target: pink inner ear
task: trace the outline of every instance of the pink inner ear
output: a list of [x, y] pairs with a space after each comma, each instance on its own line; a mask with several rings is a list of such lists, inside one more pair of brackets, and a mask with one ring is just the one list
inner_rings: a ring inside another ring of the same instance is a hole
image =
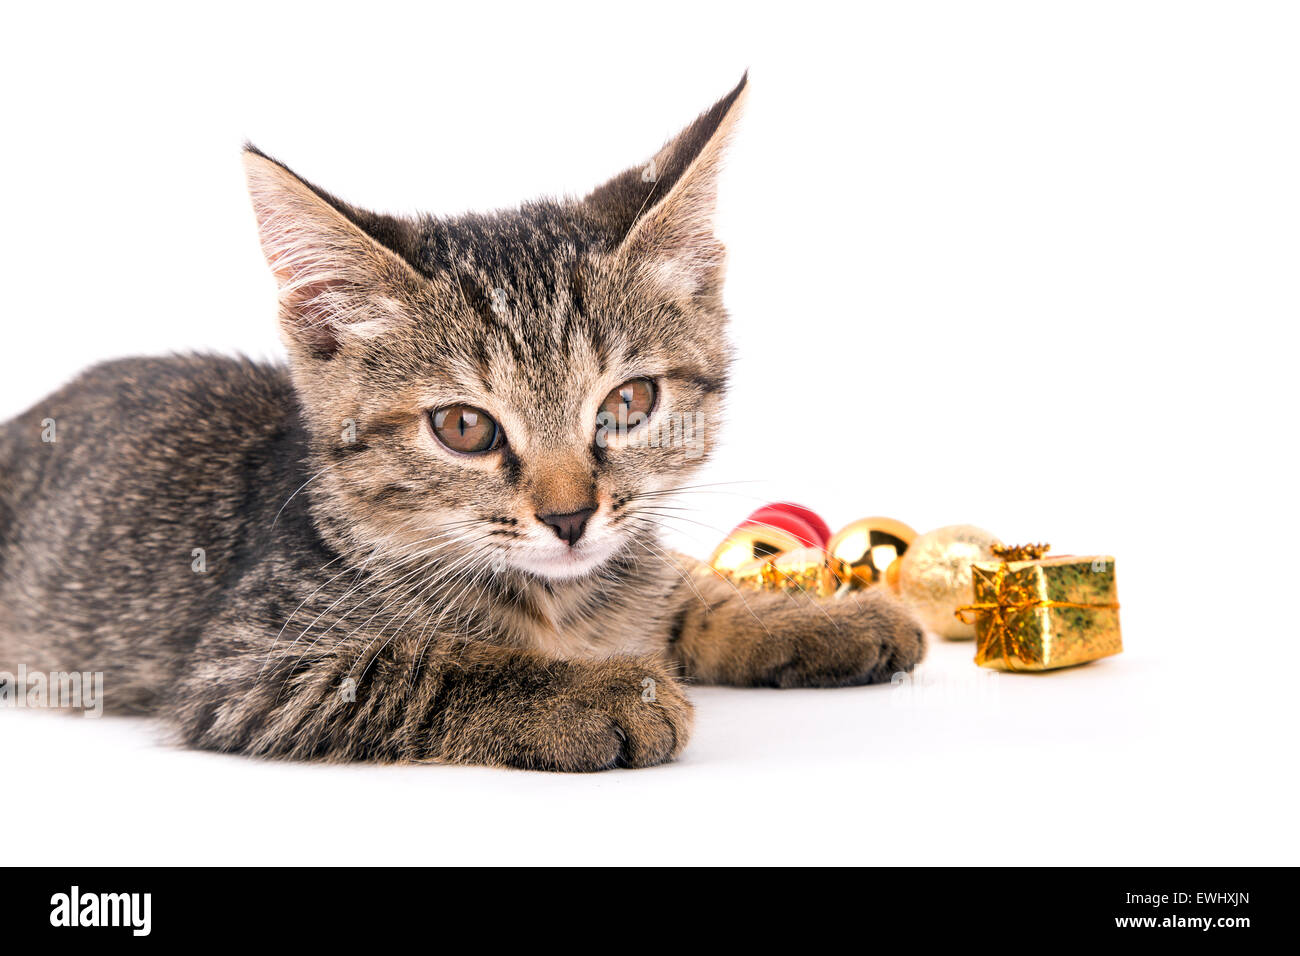
[[339, 271], [340, 261], [353, 238], [337, 213], [327, 209], [294, 175], [262, 158], [246, 157], [252, 199], [263, 248], [278, 285], [283, 329], [290, 338], [320, 357], [332, 356], [340, 347], [338, 321], [349, 312], [350, 285]]
[[278, 285], [282, 328], [287, 338], [322, 358], [333, 356], [342, 347], [346, 336], [365, 337], [382, 333], [401, 321], [406, 311], [396, 292], [402, 281], [384, 272], [385, 255], [351, 223], [308, 193], [306, 187], [281, 168], [268, 169], [260, 159], [250, 163], [250, 187], [264, 250]]
[[330, 299], [340, 297], [340, 282], [326, 277], [288, 287], [281, 297], [284, 320], [292, 324], [291, 332], [296, 339], [318, 356], [327, 357], [334, 355], [340, 347], [338, 331], [329, 306]]

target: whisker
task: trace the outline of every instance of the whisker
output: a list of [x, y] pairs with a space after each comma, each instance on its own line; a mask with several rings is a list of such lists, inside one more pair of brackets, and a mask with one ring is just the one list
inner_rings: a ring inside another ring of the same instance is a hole
[[[770, 637], [773, 636], [771, 631], [766, 624], [757, 614], [749, 604], [745, 596], [736, 584], [723, 576], [718, 576], [731, 587], [749, 614]], [[651, 519], [645, 519], [653, 526], [656, 523]], [[662, 557], [661, 560], [667, 560]]]
[[[788, 589], [782, 588], [777, 592], [784, 595], [789, 602], [798, 606], [800, 602], [796, 596], [797, 591], [803, 598], [805, 603], [815, 607], [832, 625], [838, 633], [839, 625], [814, 596], [797, 589]], [[657, 515], [651, 517], [654, 513], [643, 507], [637, 510], [637, 517], [644, 515], [646, 520], [653, 521], [656, 525], [660, 519], [687, 521], [714, 531], [719, 530], [705, 523], [675, 515]], [[727, 576], [719, 574], [720, 578], [730, 584], [737, 594], [741, 594], [740, 588]], [[788, 580], [792, 580], [789, 575], [777, 570]], [[663, 525], [659, 527], [668, 527]]]
[[[307, 647], [308, 651], [326, 634], [356, 610], [375, 597], [402, 583], [421, 570], [418, 565], [414, 570], [403, 575], [396, 580], [385, 584], [370, 594], [359, 604], [351, 608], [332, 624]], [[366, 582], [361, 578], [315, 617], [288, 647], [292, 648], [327, 614], [359, 589]], [[405, 565], [426, 558], [447, 547], [459, 543], [459, 539], [440, 541], [436, 544], [422, 551], [403, 558], [391, 565], [388, 570], [393, 571]], [[434, 540], [445, 535], [433, 535], [428, 540]]]
[[[357, 610], [380, 594], [393, 589], [399, 584], [408, 580], [425, 569], [418, 566], [396, 581], [390, 583], [366, 596], [363, 600], [349, 610], [317, 637], [307, 649], [308, 651], [336, 626]], [[399, 591], [394, 594], [366, 620], [336, 642], [336, 646], [344, 643], [386, 609], [404, 598], [408, 600], [412, 599], [412, 595]], [[431, 585], [436, 585], [446, 571], [440, 569], [434, 576], [432, 580], [423, 585], [414, 593], [421, 596]], [[450, 543], [470, 545], [486, 539], [489, 535], [483, 534], [473, 538], [460, 540]], [[370, 641], [378, 639], [378, 635]], [[473, 558], [472, 552], [468, 557]]]
[[[445, 587], [450, 589], [450, 585], [461, 575], [459, 571], [452, 577], [448, 581], [448, 575], [452, 573], [450, 569], [442, 569], [439, 573], [435, 575], [408, 598], [407, 605], [413, 607], [412, 608], [394, 631], [376, 653], [376, 657], [397, 636], [401, 629], [419, 609], [419, 605], [420, 599], [445, 581], [446, 581]], [[359, 656], [364, 657], [370, 646], [383, 635], [386, 630], [396, 621], [397, 615], [401, 613], [400, 611], [393, 615], [391, 620], [385, 624], [367, 644]], [[468, 564], [472, 568], [473, 560], [479, 556], [471, 552], [464, 558], [459, 561], [453, 568], [463, 568]], [[348, 639], [358, 630], [380, 613], [383, 609], [382, 607], [366, 622], [354, 629], [344, 640]], [[360, 677], [364, 678], [365, 674], [373, 662], [374, 658], [370, 658]], [[490, 531], [488, 534], [483, 535], [478, 538], [474, 539], [474, 542], [484, 540], [492, 535]], [[454, 606], [456, 599], [454, 595], [448, 605], [448, 608]], [[384, 606], [386, 607], [392, 604], [392, 599]]]
[[312, 482], [331, 469], [344, 463], [339, 461], [325, 467], [309, 478], [292, 493], [281, 506], [277, 512], [271, 526], [273, 532], [283, 511], [294, 498]]

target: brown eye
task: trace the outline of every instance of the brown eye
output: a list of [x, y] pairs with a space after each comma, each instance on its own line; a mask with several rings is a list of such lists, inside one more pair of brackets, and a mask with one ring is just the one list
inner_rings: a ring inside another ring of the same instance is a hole
[[624, 383], [610, 392], [601, 405], [599, 418], [603, 421], [625, 423], [634, 427], [646, 418], [655, 407], [657, 391], [654, 382], [647, 378], [635, 378]]
[[468, 454], [475, 454], [493, 450], [502, 444], [504, 436], [496, 421], [482, 410], [466, 405], [452, 405], [434, 411], [431, 415], [432, 428], [439, 441], [453, 451]]

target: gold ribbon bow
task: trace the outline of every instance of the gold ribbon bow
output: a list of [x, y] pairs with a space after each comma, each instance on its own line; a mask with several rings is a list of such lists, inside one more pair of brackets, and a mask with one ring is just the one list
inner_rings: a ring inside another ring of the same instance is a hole
[[1012, 659], [1028, 662], [1033, 659], [1010, 626], [1010, 616], [1023, 611], [1042, 608], [1119, 609], [1119, 603], [1091, 604], [1046, 600], [1040, 597], [1034, 589], [1022, 583], [1007, 583], [1010, 561], [1038, 560], [1051, 548], [1047, 543], [1012, 546], [995, 545], [991, 550], [1002, 562], [995, 572], [993, 587], [996, 597], [994, 602], [968, 604], [956, 609], [954, 616], [967, 625], [975, 624], [982, 614], [989, 615], [985, 646], [996, 644], [1004, 663], [1010, 668]]

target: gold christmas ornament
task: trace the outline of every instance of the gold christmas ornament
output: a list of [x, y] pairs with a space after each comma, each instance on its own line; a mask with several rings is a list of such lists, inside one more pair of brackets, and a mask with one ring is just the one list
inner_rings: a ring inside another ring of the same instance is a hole
[[887, 586], [894, 594], [898, 594], [900, 589], [899, 578], [902, 560], [902, 556], [894, 560], [887, 568], [885, 576], [885, 581]]
[[866, 587], [885, 581], [888, 567], [904, 554], [917, 536], [914, 529], [900, 521], [884, 517], [868, 517], [853, 522], [843, 528], [832, 537], [827, 548], [831, 555], [848, 566], [851, 572], [853, 587]]
[[715, 550], [709, 562], [710, 566], [723, 573], [730, 573], [756, 561], [761, 562], [780, 553], [802, 549], [805, 544], [792, 534], [773, 526], [743, 525], [731, 533]]
[[957, 618], [955, 614], [958, 608], [972, 603], [972, 563], [993, 560], [995, 546], [1000, 546], [1000, 540], [988, 531], [969, 525], [954, 525], [940, 528], [917, 537], [902, 556], [898, 571], [899, 594], [912, 608], [928, 630], [945, 638], [966, 639], [975, 638], [975, 627]]

